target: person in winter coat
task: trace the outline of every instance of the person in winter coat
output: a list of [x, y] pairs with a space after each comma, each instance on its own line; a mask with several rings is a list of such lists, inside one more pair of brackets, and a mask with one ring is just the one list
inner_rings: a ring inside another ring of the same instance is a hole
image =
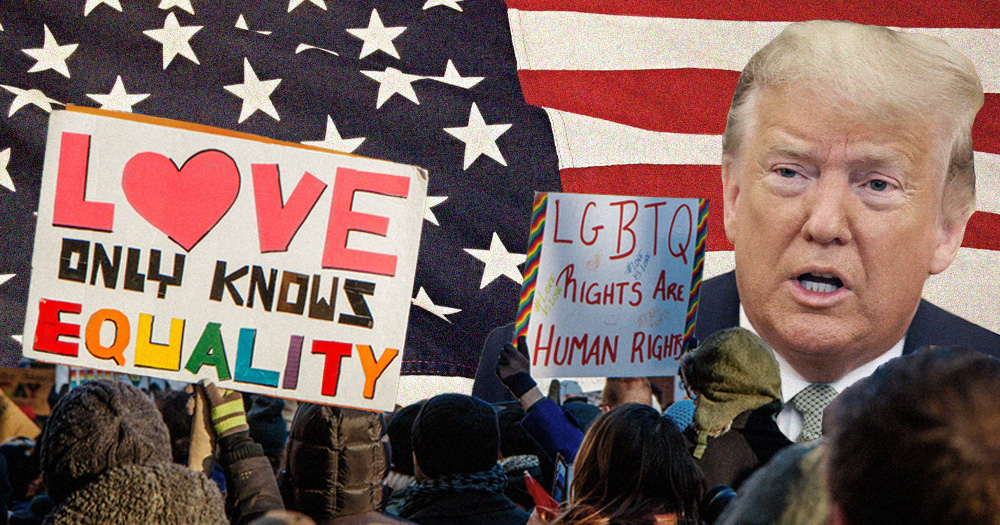
[[462, 394], [442, 394], [427, 400], [414, 421], [411, 438], [417, 484], [410, 486], [399, 516], [423, 525], [457, 525], [476, 524], [521, 525], [526, 524], [529, 514], [519, 508], [503, 494], [508, 479], [498, 461], [500, 447], [497, 417], [492, 407], [484, 401]]
[[148, 396], [125, 382], [95, 381], [80, 386], [66, 394], [53, 409], [41, 441], [42, 478], [55, 507], [45, 518], [45, 524], [93, 524], [177, 523], [214, 525], [227, 523], [222, 496], [214, 484], [201, 473], [171, 462], [171, 447], [167, 429], [159, 413]]
[[286, 467], [281, 476], [281, 489], [286, 508], [303, 513], [322, 525], [357, 525], [410, 523], [382, 513], [387, 499], [383, 484], [387, 469], [388, 457], [382, 438], [386, 434], [383, 416], [379, 413], [339, 407], [302, 403], [298, 408], [292, 422], [285, 458]]

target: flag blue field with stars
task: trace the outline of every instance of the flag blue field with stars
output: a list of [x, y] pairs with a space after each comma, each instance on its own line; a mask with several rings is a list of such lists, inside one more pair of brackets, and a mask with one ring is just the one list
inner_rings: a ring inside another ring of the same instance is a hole
[[723, 229], [720, 176], [721, 136], [738, 74], [752, 54], [794, 20], [841, 19], [918, 31], [940, 37], [971, 59], [984, 83], [985, 103], [973, 127], [978, 201], [954, 264], [926, 282], [923, 297], [973, 322], [1000, 333], [1000, 114], [1000, 19], [995, 0], [843, 1], [828, 2], [608, 0], [261, 0], [1, 0], [0, 5], [0, 206], [4, 214], [0, 235], [0, 351], [6, 364], [16, 362], [20, 352], [47, 113], [70, 103], [186, 120], [428, 168], [430, 183], [401, 378], [400, 400], [407, 401], [440, 391], [470, 391], [482, 344], [490, 329], [512, 321], [520, 285], [533, 191], [709, 198], [706, 278], [734, 268], [733, 249]]
[[32, 336], [22, 335], [48, 113], [73, 104], [183, 120], [420, 166], [429, 171], [428, 195], [402, 371], [401, 398], [420, 398], [423, 392], [407, 392], [406, 376], [432, 379], [413, 382], [422, 390], [469, 390], [488, 331], [513, 319], [520, 287], [533, 191], [559, 191], [559, 175], [552, 134], [544, 110], [526, 104], [521, 93], [504, 3], [460, 0], [380, 1], [273, 0], [261, 1], [138, 0], [4, 0], [0, 7], [0, 205], [4, 217], [0, 240], [0, 348], [5, 366], [15, 365]]

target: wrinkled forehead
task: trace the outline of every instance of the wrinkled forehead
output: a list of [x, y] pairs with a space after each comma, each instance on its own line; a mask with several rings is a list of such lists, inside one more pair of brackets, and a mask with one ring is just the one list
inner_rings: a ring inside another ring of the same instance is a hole
[[748, 111], [746, 143], [760, 145], [763, 140], [768, 148], [785, 148], [793, 151], [808, 148], [811, 140], [821, 136], [824, 140], [841, 140], [852, 145], [857, 156], [906, 161], [914, 165], [931, 160], [931, 169], [943, 179], [950, 142], [949, 127], [938, 111], [922, 112], [892, 97], [852, 96], [843, 93], [833, 94], [820, 82], [804, 82], [798, 83], [766, 86], [753, 92], [748, 99], [746, 107]]

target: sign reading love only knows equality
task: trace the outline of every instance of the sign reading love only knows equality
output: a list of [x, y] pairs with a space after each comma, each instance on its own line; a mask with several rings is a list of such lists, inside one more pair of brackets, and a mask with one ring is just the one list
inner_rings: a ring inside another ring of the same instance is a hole
[[427, 175], [418, 168], [163, 119], [73, 107], [53, 112], [49, 124], [25, 332], [25, 356], [47, 362], [188, 382], [207, 378], [226, 388], [287, 398], [386, 411], [394, 406], [426, 197]]
[[527, 336], [532, 374], [541, 377], [623, 377], [676, 375], [678, 360], [693, 335], [704, 260], [708, 202], [704, 199], [691, 199], [548, 193], [535, 193], [525, 277], [515, 328], [517, 336]]

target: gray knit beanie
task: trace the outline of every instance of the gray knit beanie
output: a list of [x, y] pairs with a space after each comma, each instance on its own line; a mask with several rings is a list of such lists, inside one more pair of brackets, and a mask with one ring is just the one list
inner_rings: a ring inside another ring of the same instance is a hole
[[41, 457], [43, 480], [53, 501], [58, 504], [73, 492], [83, 487], [104, 472], [123, 465], [148, 465], [171, 462], [171, 449], [168, 431], [160, 414], [148, 396], [140, 390], [126, 383], [101, 380], [85, 383], [66, 394], [53, 409], [41, 441]]

